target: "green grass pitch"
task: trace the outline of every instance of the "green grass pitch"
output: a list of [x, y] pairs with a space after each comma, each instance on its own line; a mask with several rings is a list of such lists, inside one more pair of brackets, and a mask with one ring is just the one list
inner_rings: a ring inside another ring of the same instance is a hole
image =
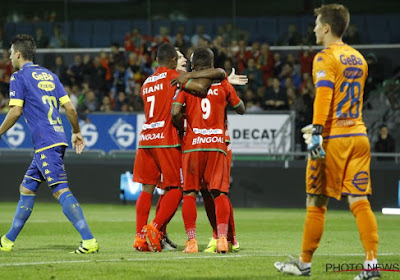
[[[283, 275], [277, 272], [273, 266], [273, 262], [285, 260], [289, 254], [297, 256], [300, 250], [305, 209], [235, 209], [235, 216], [237, 227], [237, 234], [242, 250], [238, 253], [223, 255], [202, 253], [188, 255], [182, 253], [185, 236], [180, 210], [167, 228], [171, 239], [179, 244], [179, 252], [140, 253], [133, 250], [132, 246], [135, 227], [135, 210], [133, 205], [113, 205], [87, 204], [82, 206], [90, 227], [100, 244], [100, 253], [92, 255], [76, 255], [68, 253], [79, 245], [80, 237], [64, 216], [58, 203], [36, 203], [33, 213], [19, 237], [12, 252], [0, 252], [0, 279], [179, 279], [185, 278], [200, 279], [295, 279], [296, 277]], [[363, 263], [363, 252], [353, 215], [348, 211], [328, 211], [325, 232], [318, 250], [314, 257], [311, 279], [352, 279], [359, 272], [325, 272], [327, 263], [341, 264], [346, 263]], [[380, 241], [378, 260], [383, 263], [400, 263], [399, 216], [387, 216], [377, 213]], [[204, 249], [212, 232], [201, 204], [198, 208], [198, 233], [199, 249]], [[16, 203], [0, 203], [0, 234], [4, 234], [10, 226], [14, 213]], [[383, 279], [400, 279], [400, 272], [382, 272]], [[153, 208], [149, 218], [155, 214]]]

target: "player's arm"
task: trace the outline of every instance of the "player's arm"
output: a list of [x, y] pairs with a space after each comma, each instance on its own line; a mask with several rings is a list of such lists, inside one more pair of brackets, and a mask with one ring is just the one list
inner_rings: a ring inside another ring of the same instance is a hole
[[183, 109], [182, 111], [183, 106], [182, 104], [177, 102], [173, 102], [171, 107], [171, 111], [172, 121], [174, 125], [178, 130], [179, 135], [182, 137], [184, 133], [184, 114]]
[[18, 106], [12, 106], [6, 116], [6, 117], [0, 127], [0, 137], [12, 127], [17, 121], [22, 113], [22, 107]]
[[187, 92], [195, 96], [203, 98], [207, 97], [207, 92], [209, 88], [211, 85], [211, 80], [209, 79], [204, 78], [200, 78], [198, 79], [191, 79], [186, 83], [182, 85], [182, 89]]
[[82, 152], [85, 146], [84, 138], [82, 136], [80, 132], [80, 129], [78, 121], [78, 116], [76, 110], [71, 101], [69, 101], [61, 105], [64, 107], [66, 115], [72, 127], [73, 131], [71, 140], [72, 144], [72, 146], [76, 151], [77, 154], [83, 153]]
[[228, 101], [229, 103], [238, 114], [242, 115], [244, 114], [246, 109], [245, 108], [244, 102], [239, 98], [235, 90], [231, 84], [229, 83], [227, 83], [226, 88], [227, 86], [228, 96]]

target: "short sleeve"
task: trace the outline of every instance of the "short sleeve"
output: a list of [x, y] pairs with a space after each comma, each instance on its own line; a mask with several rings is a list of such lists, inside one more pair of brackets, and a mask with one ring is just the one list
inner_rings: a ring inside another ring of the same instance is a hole
[[336, 63], [334, 59], [327, 53], [327, 50], [323, 50], [317, 54], [314, 59], [313, 64], [313, 80], [316, 88], [321, 87], [326, 87], [334, 89], [335, 75], [335, 67]]
[[187, 94], [185, 92], [178, 89], [177, 90], [173, 99], [172, 105], [173, 104], [178, 104], [183, 106], [186, 102], [186, 98]]
[[238, 97], [237, 93], [232, 85], [228, 82], [226, 82], [225, 86], [228, 93], [227, 99], [229, 103], [233, 108], [237, 108], [242, 102], [242, 100]]
[[10, 89], [9, 93], [10, 99], [9, 106], [16, 106], [23, 107], [25, 99], [25, 95], [24, 88], [23, 79], [16, 73], [15, 73], [11, 76], [10, 81]]

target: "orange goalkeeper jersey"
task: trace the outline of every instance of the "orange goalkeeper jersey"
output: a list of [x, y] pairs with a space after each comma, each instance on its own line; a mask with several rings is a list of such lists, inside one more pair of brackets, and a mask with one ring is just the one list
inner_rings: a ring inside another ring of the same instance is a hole
[[321, 51], [315, 57], [313, 63], [313, 78], [316, 89], [316, 97], [314, 103], [314, 107], [313, 124], [318, 124], [323, 126], [323, 138], [334, 138], [366, 135], [366, 128], [362, 119], [363, 96], [365, 83], [368, 73], [368, 66], [366, 61], [362, 55], [356, 50], [346, 44], [333, 43]]

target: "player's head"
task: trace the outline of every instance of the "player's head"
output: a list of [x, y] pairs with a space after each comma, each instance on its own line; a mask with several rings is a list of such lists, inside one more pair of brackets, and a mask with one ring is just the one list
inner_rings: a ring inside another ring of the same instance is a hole
[[193, 53], [191, 57], [191, 65], [193, 70], [199, 70], [203, 69], [212, 68], [214, 65], [214, 55], [211, 49], [207, 48], [197, 48]]
[[176, 51], [174, 46], [168, 43], [162, 43], [164, 44], [160, 45], [157, 51], [157, 59], [159, 66], [168, 67], [166, 68], [172, 69], [176, 69], [177, 65], [178, 55]]
[[179, 48], [175, 48], [178, 56], [177, 65], [176, 70], [187, 72], [186, 66], [187, 60], [183, 54], [179, 51]]
[[14, 37], [11, 42], [10, 55], [10, 59], [14, 68], [16, 69], [20, 69], [22, 67], [24, 63], [28, 62], [33, 61], [36, 51], [36, 45], [34, 40], [32, 36], [25, 34], [19, 34]]
[[322, 45], [328, 40], [332, 38], [339, 38], [341, 39], [347, 28], [349, 24], [350, 19], [350, 15], [348, 9], [344, 6], [340, 4], [327, 4], [329, 5], [324, 5], [314, 10], [316, 17], [316, 24], [314, 30], [316, 37], [316, 43]]

